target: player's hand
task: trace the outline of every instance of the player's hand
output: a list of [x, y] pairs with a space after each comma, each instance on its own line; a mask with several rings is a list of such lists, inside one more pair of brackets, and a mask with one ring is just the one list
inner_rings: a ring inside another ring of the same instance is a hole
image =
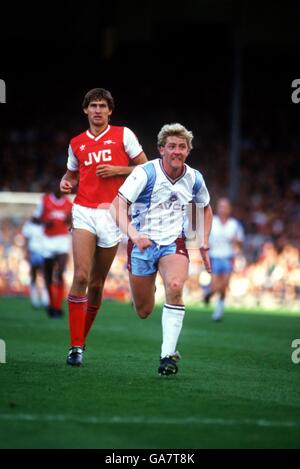
[[45, 222], [44, 221], [44, 226], [47, 228], [52, 228], [54, 224], [54, 222], [50, 220]]
[[205, 267], [208, 273], [211, 273], [211, 265], [209, 255], [208, 253], [209, 249], [206, 245], [204, 245], [200, 247], [200, 253]]
[[101, 164], [96, 167], [96, 175], [101, 177], [103, 178], [107, 178], [111, 177], [116, 176], [118, 175], [119, 167], [117, 166], [109, 165], [105, 165]]
[[62, 180], [60, 183], [60, 190], [62, 193], [69, 194], [71, 193], [73, 187], [72, 186], [71, 182], [67, 180]]
[[137, 246], [141, 253], [142, 252], [149, 247], [152, 246], [152, 241], [145, 235], [140, 235], [132, 239], [132, 242]]

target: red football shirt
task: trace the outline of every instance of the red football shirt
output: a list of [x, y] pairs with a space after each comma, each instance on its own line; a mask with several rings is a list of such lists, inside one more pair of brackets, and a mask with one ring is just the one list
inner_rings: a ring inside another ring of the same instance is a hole
[[89, 130], [77, 136], [70, 141], [67, 168], [72, 171], [79, 171], [79, 183], [74, 203], [84, 206], [95, 208], [104, 203], [111, 203], [118, 193], [118, 190], [125, 180], [125, 176], [116, 176], [108, 178], [103, 178], [96, 175], [96, 167], [100, 164], [107, 164], [117, 166], [128, 166], [130, 159], [136, 158], [143, 150], [136, 137], [132, 131], [128, 128], [109, 125], [102, 133], [97, 136], [93, 135]]
[[[40, 208], [41, 214], [40, 216], [42, 221], [45, 225], [44, 231], [47, 236], [51, 236], [64, 235], [69, 233], [69, 228], [68, 224], [66, 220], [70, 215], [72, 207], [72, 204], [68, 198], [69, 197], [64, 196], [58, 199], [52, 194], [45, 194], [42, 199], [42, 202]], [[47, 224], [48, 222], [51, 222], [48, 227]]]

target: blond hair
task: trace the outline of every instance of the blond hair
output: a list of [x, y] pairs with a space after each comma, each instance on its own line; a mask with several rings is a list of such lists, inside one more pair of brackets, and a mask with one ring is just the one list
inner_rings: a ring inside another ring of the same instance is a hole
[[158, 134], [158, 139], [157, 144], [159, 148], [164, 147], [166, 143], [167, 137], [172, 136], [183, 138], [186, 140], [189, 150], [193, 149], [192, 142], [193, 138], [193, 134], [192, 132], [187, 130], [184, 126], [178, 123], [174, 123], [170, 124], [167, 124], [163, 126]]

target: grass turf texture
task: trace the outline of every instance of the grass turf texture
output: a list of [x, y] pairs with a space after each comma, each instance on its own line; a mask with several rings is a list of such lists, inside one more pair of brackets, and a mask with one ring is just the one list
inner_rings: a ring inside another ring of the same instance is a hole
[[47, 318], [43, 310], [33, 311], [27, 299], [0, 299], [0, 337], [6, 341], [8, 363], [0, 365], [0, 448], [238, 448], [300, 448], [300, 366], [291, 362], [291, 340], [300, 337], [300, 316], [296, 314], [246, 311], [228, 310], [223, 323], [212, 323], [210, 309], [188, 307], [178, 348], [182, 355], [178, 375], [168, 378], [158, 377], [157, 372], [161, 341], [161, 308], [157, 308], [147, 321], [138, 320], [130, 305], [105, 302], [88, 339], [83, 368], [70, 368], [65, 363], [68, 346], [68, 328], [67, 317], [56, 320]]

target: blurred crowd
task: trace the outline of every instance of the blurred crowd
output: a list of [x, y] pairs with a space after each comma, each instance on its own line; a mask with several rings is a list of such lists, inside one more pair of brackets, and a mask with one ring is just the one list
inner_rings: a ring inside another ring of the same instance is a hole
[[[235, 259], [234, 270], [230, 281], [227, 304], [229, 305], [270, 308], [286, 308], [290, 310], [300, 310], [300, 275], [299, 248], [288, 241], [279, 251], [272, 239], [262, 241], [261, 246], [256, 246], [255, 261], [247, 256], [250, 251], [253, 257], [251, 237], [247, 239], [244, 248], [237, 255]], [[30, 267], [26, 257], [25, 240], [22, 234], [22, 223], [14, 222], [10, 219], [2, 219], [0, 233], [0, 295], [28, 295], [30, 284]], [[126, 240], [120, 246], [105, 285], [104, 298], [122, 301], [131, 301], [126, 264]], [[189, 251], [190, 257], [190, 275], [185, 287], [184, 296], [186, 302], [190, 304], [201, 304], [205, 292], [210, 282], [210, 276], [203, 267], [198, 249], [193, 249]], [[72, 280], [72, 258], [70, 254], [65, 275], [66, 284], [68, 289]], [[163, 300], [164, 296], [163, 285], [158, 275], [156, 296], [158, 301]]]
[[[267, 306], [287, 306], [292, 309], [300, 306], [300, 268], [299, 261], [300, 239], [300, 178], [297, 161], [300, 143], [282, 134], [280, 143], [263, 129], [258, 130], [254, 128], [242, 137], [237, 197], [233, 204], [233, 214], [243, 225], [246, 236], [245, 244], [235, 260], [235, 268], [231, 279], [228, 303]], [[62, 117], [61, 131], [56, 132], [57, 122], [42, 128], [38, 126], [21, 130], [1, 131], [0, 162], [0, 191], [29, 192], [45, 192], [52, 181], [59, 179], [65, 172], [68, 143], [71, 137], [82, 130], [81, 124]], [[212, 208], [217, 198], [226, 195], [229, 184], [228, 145], [223, 128], [217, 126], [211, 118], [197, 123], [196, 116], [194, 125], [186, 125], [194, 131], [194, 148], [187, 163], [200, 170], [203, 174], [211, 195]], [[29, 267], [24, 254], [24, 239], [22, 235], [22, 219], [2, 219], [0, 221], [0, 293], [26, 293], [29, 281]], [[116, 259], [107, 280], [104, 296], [127, 300], [130, 296], [127, 279], [125, 246], [121, 245]], [[204, 291], [210, 280], [202, 268], [199, 252], [191, 252], [190, 277], [186, 285], [186, 301], [198, 303], [202, 300]], [[152, 122], [151, 135], [149, 129], [137, 128], [137, 135], [150, 159], [157, 157], [155, 125]], [[69, 283], [72, 275], [72, 261], [70, 256], [66, 277]], [[159, 298], [161, 288], [158, 281], [157, 294]], [[283, 146], [282, 141], [288, 142]], [[160, 121], [156, 126], [160, 128]]]

